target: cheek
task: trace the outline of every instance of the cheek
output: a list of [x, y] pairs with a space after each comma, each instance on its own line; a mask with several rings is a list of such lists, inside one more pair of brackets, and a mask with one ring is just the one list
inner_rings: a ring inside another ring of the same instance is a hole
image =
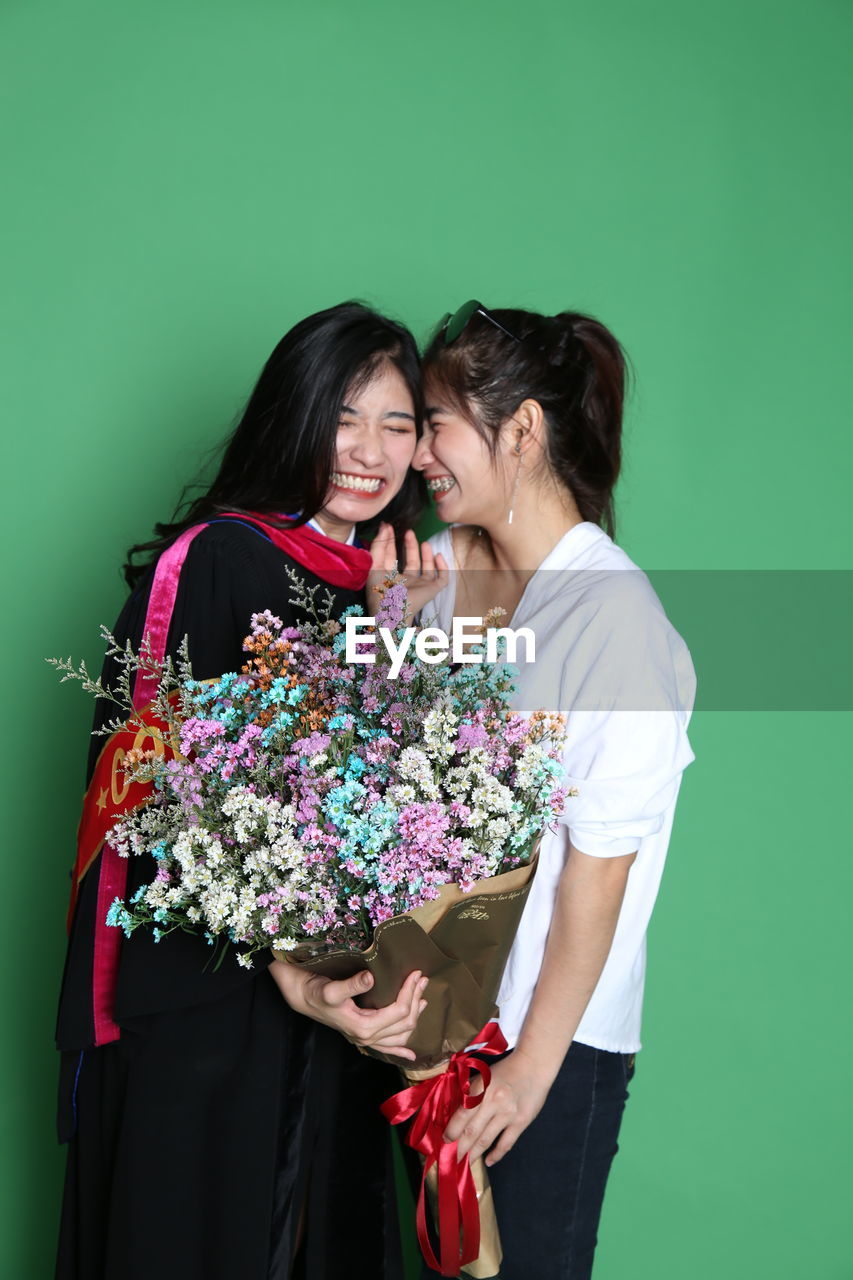
[[411, 435], [394, 437], [386, 446], [385, 452], [397, 476], [404, 476], [412, 464], [418, 442], [417, 436], [413, 432]]
[[346, 455], [348, 435], [343, 431], [339, 430], [336, 437], [335, 454], [335, 466], [337, 467], [340, 459]]
[[472, 442], [469, 435], [464, 432], [456, 432], [451, 428], [437, 435], [431, 447], [432, 454], [440, 466], [459, 479], [462, 473], [477, 472], [478, 442]]

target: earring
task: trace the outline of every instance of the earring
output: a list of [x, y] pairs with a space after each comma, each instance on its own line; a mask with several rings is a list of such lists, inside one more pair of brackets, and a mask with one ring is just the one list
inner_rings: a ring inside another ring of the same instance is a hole
[[507, 524], [513, 524], [514, 505], [517, 495], [520, 477], [520, 471], [522, 459], [520, 442], [517, 441], [515, 445], [515, 452], [517, 456], [517, 466], [515, 478], [511, 496], [509, 510], [507, 520]]

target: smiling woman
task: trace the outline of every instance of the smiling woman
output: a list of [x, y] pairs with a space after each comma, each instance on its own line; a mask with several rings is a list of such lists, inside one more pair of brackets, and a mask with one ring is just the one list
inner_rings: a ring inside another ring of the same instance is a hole
[[342, 404], [336, 439], [336, 449], [328, 499], [316, 518], [323, 531], [333, 537], [346, 536], [355, 525], [369, 521], [388, 501], [389, 496], [402, 489], [406, 481], [418, 434], [413, 394], [403, 374], [394, 364], [384, 363], [366, 383], [361, 380], [347, 394], [347, 403]]
[[501, 1028], [512, 1051], [491, 1068], [491, 1085], [475, 1109], [459, 1108], [446, 1126], [444, 1140], [458, 1142], [457, 1155], [486, 1156], [503, 1247], [502, 1280], [548, 1275], [549, 1280], [588, 1280], [592, 1270], [601, 1206], [640, 1040], [647, 930], [666, 856], [681, 776], [693, 756], [686, 732], [696, 687], [691, 658], [644, 575], [614, 541], [613, 491], [620, 469], [626, 359], [617, 339], [601, 322], [575, 311], [550, 316], [470, 302], [440, 325], [424, 358], [429, 421], [412, 464], [423, 471], [447, 527], [431, 540], [458, 572], [430, 607], [440, 628], [500, 604], [513, 628], [537, 635], [536, 653], [519, 658], [512, 706], [526, 713], [537, 706], [567, 713], [564, 778], [575, 794], [558, 822], [542, 836], [536, 876], [497, 996]]
[[[57, 1036], [63, 1059], [59, 1124], [69, 1148], [57, 1277], [61, 1280], [223, 1280], [288, 1280], [296, 1254], [306, 1280], [329, 1280], [344, 1274], [351, 1239], [362, 1231], [365, 1274], [400, 1280], [400, 1242], [385, 1227], [385, 1202], [391, 1186], [389, 1138], [377, 1107], [398, 1085], [395, 1071], [356, 1052], [355, 1044], [410, 1058], [405, 1042], [419, 1015], [422, 986], [419, 973], [410, 973], [393, 1005], [362, 1011], [353, 1000], [370, 981], [333, 982], [267, 957], [246, 972], [229, 956], [214, 970], [204, 937], [177, 932], [161, 939], [140, 932], [126, 940], [106, 923], [110, 900], [134, 893], [155, 871], [148, 855], [124, 861], [107, 842], [84, 852], [76, 872]], [[147, 634], [155, 656], [174, 655], [186, 635], [195, 677], [204, 679], [239, 669], [252, 614], [270, 609], [288, 625], [299, 623], [288, 570], [334, 596], [336, 609], [363, 604], [368, 574], [395, 558], [395, 535], [408, 566], [418, 547], [409, 527], [419, 510], [424, 481], [409, 467], [420, 431], [420, 365], [410, 332], [360, 304], [346, 303], [301, 320], [277, 345], [260, 375], [210, 488], [130, 552], [125, 572], [132, 591], [113, 633], [136, 650]], [[358, 544], [357, 534], [383, 517], [371, 551]], [[103, 684], [113, 686], [121, 672], [114, 657], [104, 665]], [[141, 681], [133, 691], [138, 709], [153, 696]], [[328, 1204], [338, 1200], [335, 1233], [328, 1231]], [[96, 727], [108, 721], [111, 708], [98, 704]], [[93, 738], [90, 775], [102, 740]], [[92, 806], [104, 808], [96, 787]]]
[[284, 528], [314, 522], [331, 537], [345, 542], [374, 531], [379, 514], [394, 530], [398, 547], [424, 507], [425, 489], [421, 475], [409, 469], [422, 418], [420, 371], [416, 345], [407, 330], [358, 303], [348, 302], [306, 318], [285, 334], [268, 358], [236, 429], [224, 449], [218, 473], [207, 491], [193, 501], [184, 501], [173, 521], [156, 525], [156, 539], [132, 547], [124, 572], [132, 587], [143, 572], [134, 562], [140, 554], [149, 560], [166, 549], [180, 533], [202, 520], [227, 512], [263, 512]]

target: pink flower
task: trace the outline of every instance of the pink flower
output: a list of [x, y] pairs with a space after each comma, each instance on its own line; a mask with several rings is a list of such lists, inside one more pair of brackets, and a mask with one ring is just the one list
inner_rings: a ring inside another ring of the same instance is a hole
[[489, 736], [486, 730], [482, 725], [474, 724], [462, 724], [459, 728], [454, 747], [455, 751], [462, 751], [474, 748], [487, 746], [489, 742]]

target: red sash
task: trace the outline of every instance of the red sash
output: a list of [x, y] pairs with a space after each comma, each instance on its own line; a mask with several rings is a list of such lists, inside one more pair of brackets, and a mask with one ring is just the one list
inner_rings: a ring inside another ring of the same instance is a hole
[[77, 835], [77, 855], [72, 880], [72, 892], [67, 921], [69, 932], [75, 909], [80, 883], [99, 853], [109, 830], [119, 819], [145, 803], [151, 794], [151, 785], [129, 781], [124, 774], [124, 760], [129, 750], [154, 751], [159, 755], [173, 756], [175, 750], [167, 738], [167, 727], [149, 705], [136, 715], [132, 721], [109, 737], [99, 756], [85, 797]]
[[290, 529], [281, 529], [267, 523], [263, 515], [251, 513], [247, 516], [239, 513], [225, 513], [225, 518], [234, 518], [247, 521], [259, 527], [279, 549], [332, 586], [358, 591], [365, 586], [372, 564], [371, 553], [364, 548], [340, 542], [307, 525], [303, 525]]

